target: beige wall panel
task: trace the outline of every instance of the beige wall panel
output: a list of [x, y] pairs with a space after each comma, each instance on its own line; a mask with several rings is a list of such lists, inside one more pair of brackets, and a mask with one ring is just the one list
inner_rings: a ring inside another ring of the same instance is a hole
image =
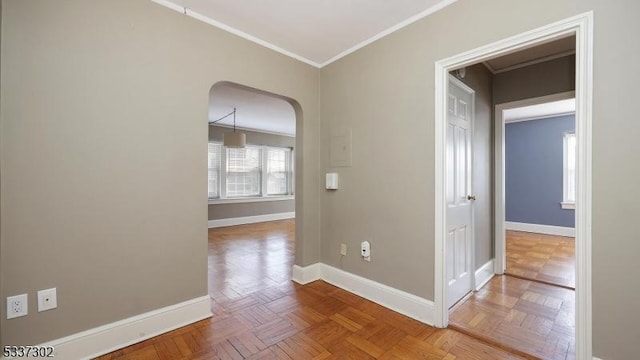
[[[207, 294], [207, 227], [206, 176], [207, 117], [210, 86], [220, 81], [232, 81], [297, 100], [296, 110], [300, 118], [297, 161], [308, 162], [302, 167], [296, 193], [304, 195], [304, 206], [299, 196], [298, 209], [304, 220], [297, 223], [298, 264], [312, 263], [318, 261], [318, 70], [149, 1], [13, 0], [3, 2], [2, 43], [2, 227], [1, 232], [2, 296], [29, 293], [29, 316], [6, 321], [2, 306], [2, 344], [36, 344]], [[58, 309], [40, 313], [36, 312], [35, 291], [57, 286]]]
[[[593, 126], [593, 323], [594, 355], [607, 359], [627, 359], [636, 357], [637, 324], [640, 319], [640, 293], [633, 285], [637, 278], [637, 255], [640, 251], [640, 233], [634, 222], [640, 217], [639, 198], [634, 186], [640, 173], [640, 166], [634, 146], [640, 127], [634, 108], [637, 84], [640, 80], [640, 42], [631, 40], [640, 32], [640, 23], [636, 18], [640, 11], [640, 3], [636, 1], [554, 1], [462, 0], [410, 26], [388, 36], [321, 70], [322, 172], [333, 171], [340, 173], [340, 191], [321, 193], [322, 241], [322, 259], [329, 264], [428, 299], [433, 299], [434, 289], [434, 62], [441, 59], [535, 28], [594, 9], [595, 20]], [[353, 130], [353, 163], [352, 167], [330, 168], [327, 145], [333, 128], [349, 128]], [[341, 242], [354, 249], [363, 240], [371, 240], [372, 262], [363, 262], [354, 251], [341, 262], [339, 252]]]
[[498, 104], [570, 91], [575, 90], [575, 55], [572, 55], [564, 57], [497, 74], [494, 76], [493, 87], [494, 104]]

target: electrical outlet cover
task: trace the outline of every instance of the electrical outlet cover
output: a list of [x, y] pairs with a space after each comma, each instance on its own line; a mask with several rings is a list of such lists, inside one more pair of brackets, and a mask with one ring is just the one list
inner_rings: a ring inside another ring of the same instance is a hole
[[38, 312], [40, 312], [53, 309], [57, 307], [57, 297], [56, 288], [50, 288], [52, 289], [41, 290], [37, 292], [38, 298]]
[[7, 297], [7, 319], [10, 319], [19, 317], [24, 316], [28, 314], [28, 295], [26, 294], [19, 295]]

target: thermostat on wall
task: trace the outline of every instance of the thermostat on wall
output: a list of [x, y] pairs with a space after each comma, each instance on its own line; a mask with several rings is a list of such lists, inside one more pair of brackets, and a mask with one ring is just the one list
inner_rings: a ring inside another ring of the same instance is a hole
[[338, 188], [338, 174], [336, 173], [327, 173], [326, 176], [326, 189], [331, 190], [337, 190]]

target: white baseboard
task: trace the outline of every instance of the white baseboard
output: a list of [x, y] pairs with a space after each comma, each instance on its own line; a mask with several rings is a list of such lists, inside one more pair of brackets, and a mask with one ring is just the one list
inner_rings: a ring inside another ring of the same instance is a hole
[[434, 323], [434, 315], [435, 307], [432, 301], [417, 296], [336, 268], [322, 263], [317, 263], [303, 268], [295, 265], [293, 271], [294, 275], [293, 280], [301, 284], [305, 284], [312, 281], [320, 279], [402, 314], [424, 323], [431, 325]]
[[514, 222], [508, 222], [508, 221], [504, 223], [507, 230], [512, 230], [545, 234], [563, 236], [571, 237], [575, 237], [575, 228], [564, 227], [547, 225], [533, 224]]
[[316, 263], [308, 266], [303, 267], [296, 265], [293, 266], [292, 280], [296, 282], [303, 285], [321, 279], [321, 266], [324, 265], [320, 263]]
[[604, 360], [599, 358], [598, 358], [594, 356], [593, 359], [594, 360]]
[[494, 259], [491, 259], [481, 267], [475, 272], [475, 282], [476, 286], [475, 290], [478, 291], [488, 282], [495, 276], [494, 263]]
[[213, 220], [208, 220], [208, 228], [212, 228], [230, 226], [271, 221], [295, 218], [295, 212], [288, 212], [284, 213], [278, 213], [261, 215], [241, 217]]
[[91, 359], [130, 345], [207, 318], [212, 316], [210, 305], [210, 297], [207, 295], [163, 308], [152, 311], [55, 340], [42, 344], [42, 346], [53, 346], [55, 350], [54, 355], [56, 359], [66, 360]]

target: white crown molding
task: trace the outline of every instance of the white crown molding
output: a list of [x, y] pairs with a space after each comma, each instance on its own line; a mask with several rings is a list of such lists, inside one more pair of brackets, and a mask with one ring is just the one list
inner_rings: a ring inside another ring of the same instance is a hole
[[316, 263], [303, 268], [294, 264], [292, 280], [300, 284], [306, 284], [317, 280], [321, 280], [367, 299], [392, 310], [426, 324], [432, 325], [434, 316], [434, 302], [403, 291], [374, 281], [336, 268], [323, 263]]
[[260, 45], [289, 57], [290, 57], [317, 68], [322, 68], [374, 42], [417, 21], [446, 7], [458, 0], [444, 0], [413, 16], [371, 37], [336, 55], [323, 63], [319, 63], [285, 49], [235, 28], [194, 11], [190, 9], [166, 0], [150, 0], [153, 2], [221, 29]]
[[218, 28], [238, 36], [279, 53], [320, 69], [321, 65], [311, 60], [282, 48], [271, 43], [249, 34], [223, 23], [213, 19], [187, 8], [165, 0], [150, 0], [153, 2], [201, 21]]
[[458, 0], [444, 0], [413, 16], [381, 32], [363, 41], [327, 60], [318, 67], [322, 68], [358, 50], [382, 38], [407, 26], [456, 2]]

